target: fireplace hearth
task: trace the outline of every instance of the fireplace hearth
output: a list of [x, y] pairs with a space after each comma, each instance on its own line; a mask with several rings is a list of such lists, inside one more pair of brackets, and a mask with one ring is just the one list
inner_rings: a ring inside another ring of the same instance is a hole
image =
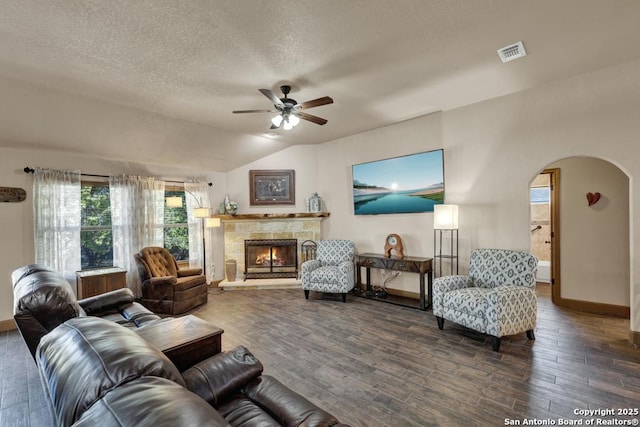
[[279, 278], [298, 278], [298, 272], [297, 239], [252, 239], [250, 240], [245, 240], [245, 251], [244, 255], [245, 263], [245, 280], [250, 279]]

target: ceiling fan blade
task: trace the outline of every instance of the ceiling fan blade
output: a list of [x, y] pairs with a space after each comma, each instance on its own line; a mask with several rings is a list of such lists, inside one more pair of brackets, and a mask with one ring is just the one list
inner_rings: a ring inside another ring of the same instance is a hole
[[240, 113], [260, 113], [277, 112], [277, 110], [269, 110], [264, 109], [260, 110], [236, 110], [231, 113], [237, 114]]
[[333, 99], [330, 97], [326, 96], [324, 97], [304, 102], [298, 105], [302, 109], [306, 109], [333, 103]]
[[285, 105], [282, 102], [279, 98], [275, 96], [271, 90], [265, 89], [259, 89], [259, 91], [272, 101], [272, 102], [275, 106], [284, 108]]
[[299, 111], [299, 112], [294, 113], [302, 119], [309, 121], [310, 121], [319, 125], [323, 125], [327, 123], [327, 120], [307, 113]]

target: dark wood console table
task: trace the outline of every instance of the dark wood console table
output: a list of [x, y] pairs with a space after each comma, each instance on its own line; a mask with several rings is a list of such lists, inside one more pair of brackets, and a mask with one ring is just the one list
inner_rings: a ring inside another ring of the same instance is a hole
[[[387, 259], [383, 254], [365, 253], [355, 255], [356, 275], [356, 283], [358, 295], [362, 296], [361, 267], [366, 268], [366, 289], [368, 292], [363, 296], [381, 301], [425, 310], [431, 307], [432, 303], [432, 258], [408, 257], [406, 256], [400, 259], [394, 255]], [[381, 298], [366, 295], [372, 291], [370, 268], [416, 273], [419, 274], [420, 284], [420, 292], [419, 307], [388, 298]], [[427, 276], [428, 296], [425, 295], [425, 274]]]

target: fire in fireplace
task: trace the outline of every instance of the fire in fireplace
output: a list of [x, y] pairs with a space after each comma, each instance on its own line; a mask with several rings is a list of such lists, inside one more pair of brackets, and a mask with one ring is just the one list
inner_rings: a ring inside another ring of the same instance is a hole
[[253, 240], [245, 240], [245, 279], [258, 278], [282, 278], [289, 277], [298, 278], [298, 272], [297, 239], [255, 239]]

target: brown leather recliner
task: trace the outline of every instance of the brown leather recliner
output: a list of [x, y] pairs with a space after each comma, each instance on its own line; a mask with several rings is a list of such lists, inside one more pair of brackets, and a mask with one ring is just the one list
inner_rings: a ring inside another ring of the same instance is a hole
[[167, 249], [160, 247], [145, 247], [139, 253], [135, 255], [142, 284], [142, 298], [141, 303], [146, 307], [156, 313], [181, 314], [207, 302], [208, 290], [206, 278], [202, 273], [202, 268], [192, 269], [186, 268], [180, 269], [175, 259]]
[[77, 300], [73, 289], [63, 275], [51, 268], [40, 264], [29, 264], [21, 267], [12, 272], [14, 303], [14, 316], [15, 322], [31, 353], [35, 357], [36, 349], [41, 339], [50, 332], [69, 319], [77, 317], [94, 316], [101, 317], [129, 328], [134, 329], [159, 321], [160, 317], [134, 301], [134, 296], [131, 290], [126, 288], [116, 290], [81, 300]]

